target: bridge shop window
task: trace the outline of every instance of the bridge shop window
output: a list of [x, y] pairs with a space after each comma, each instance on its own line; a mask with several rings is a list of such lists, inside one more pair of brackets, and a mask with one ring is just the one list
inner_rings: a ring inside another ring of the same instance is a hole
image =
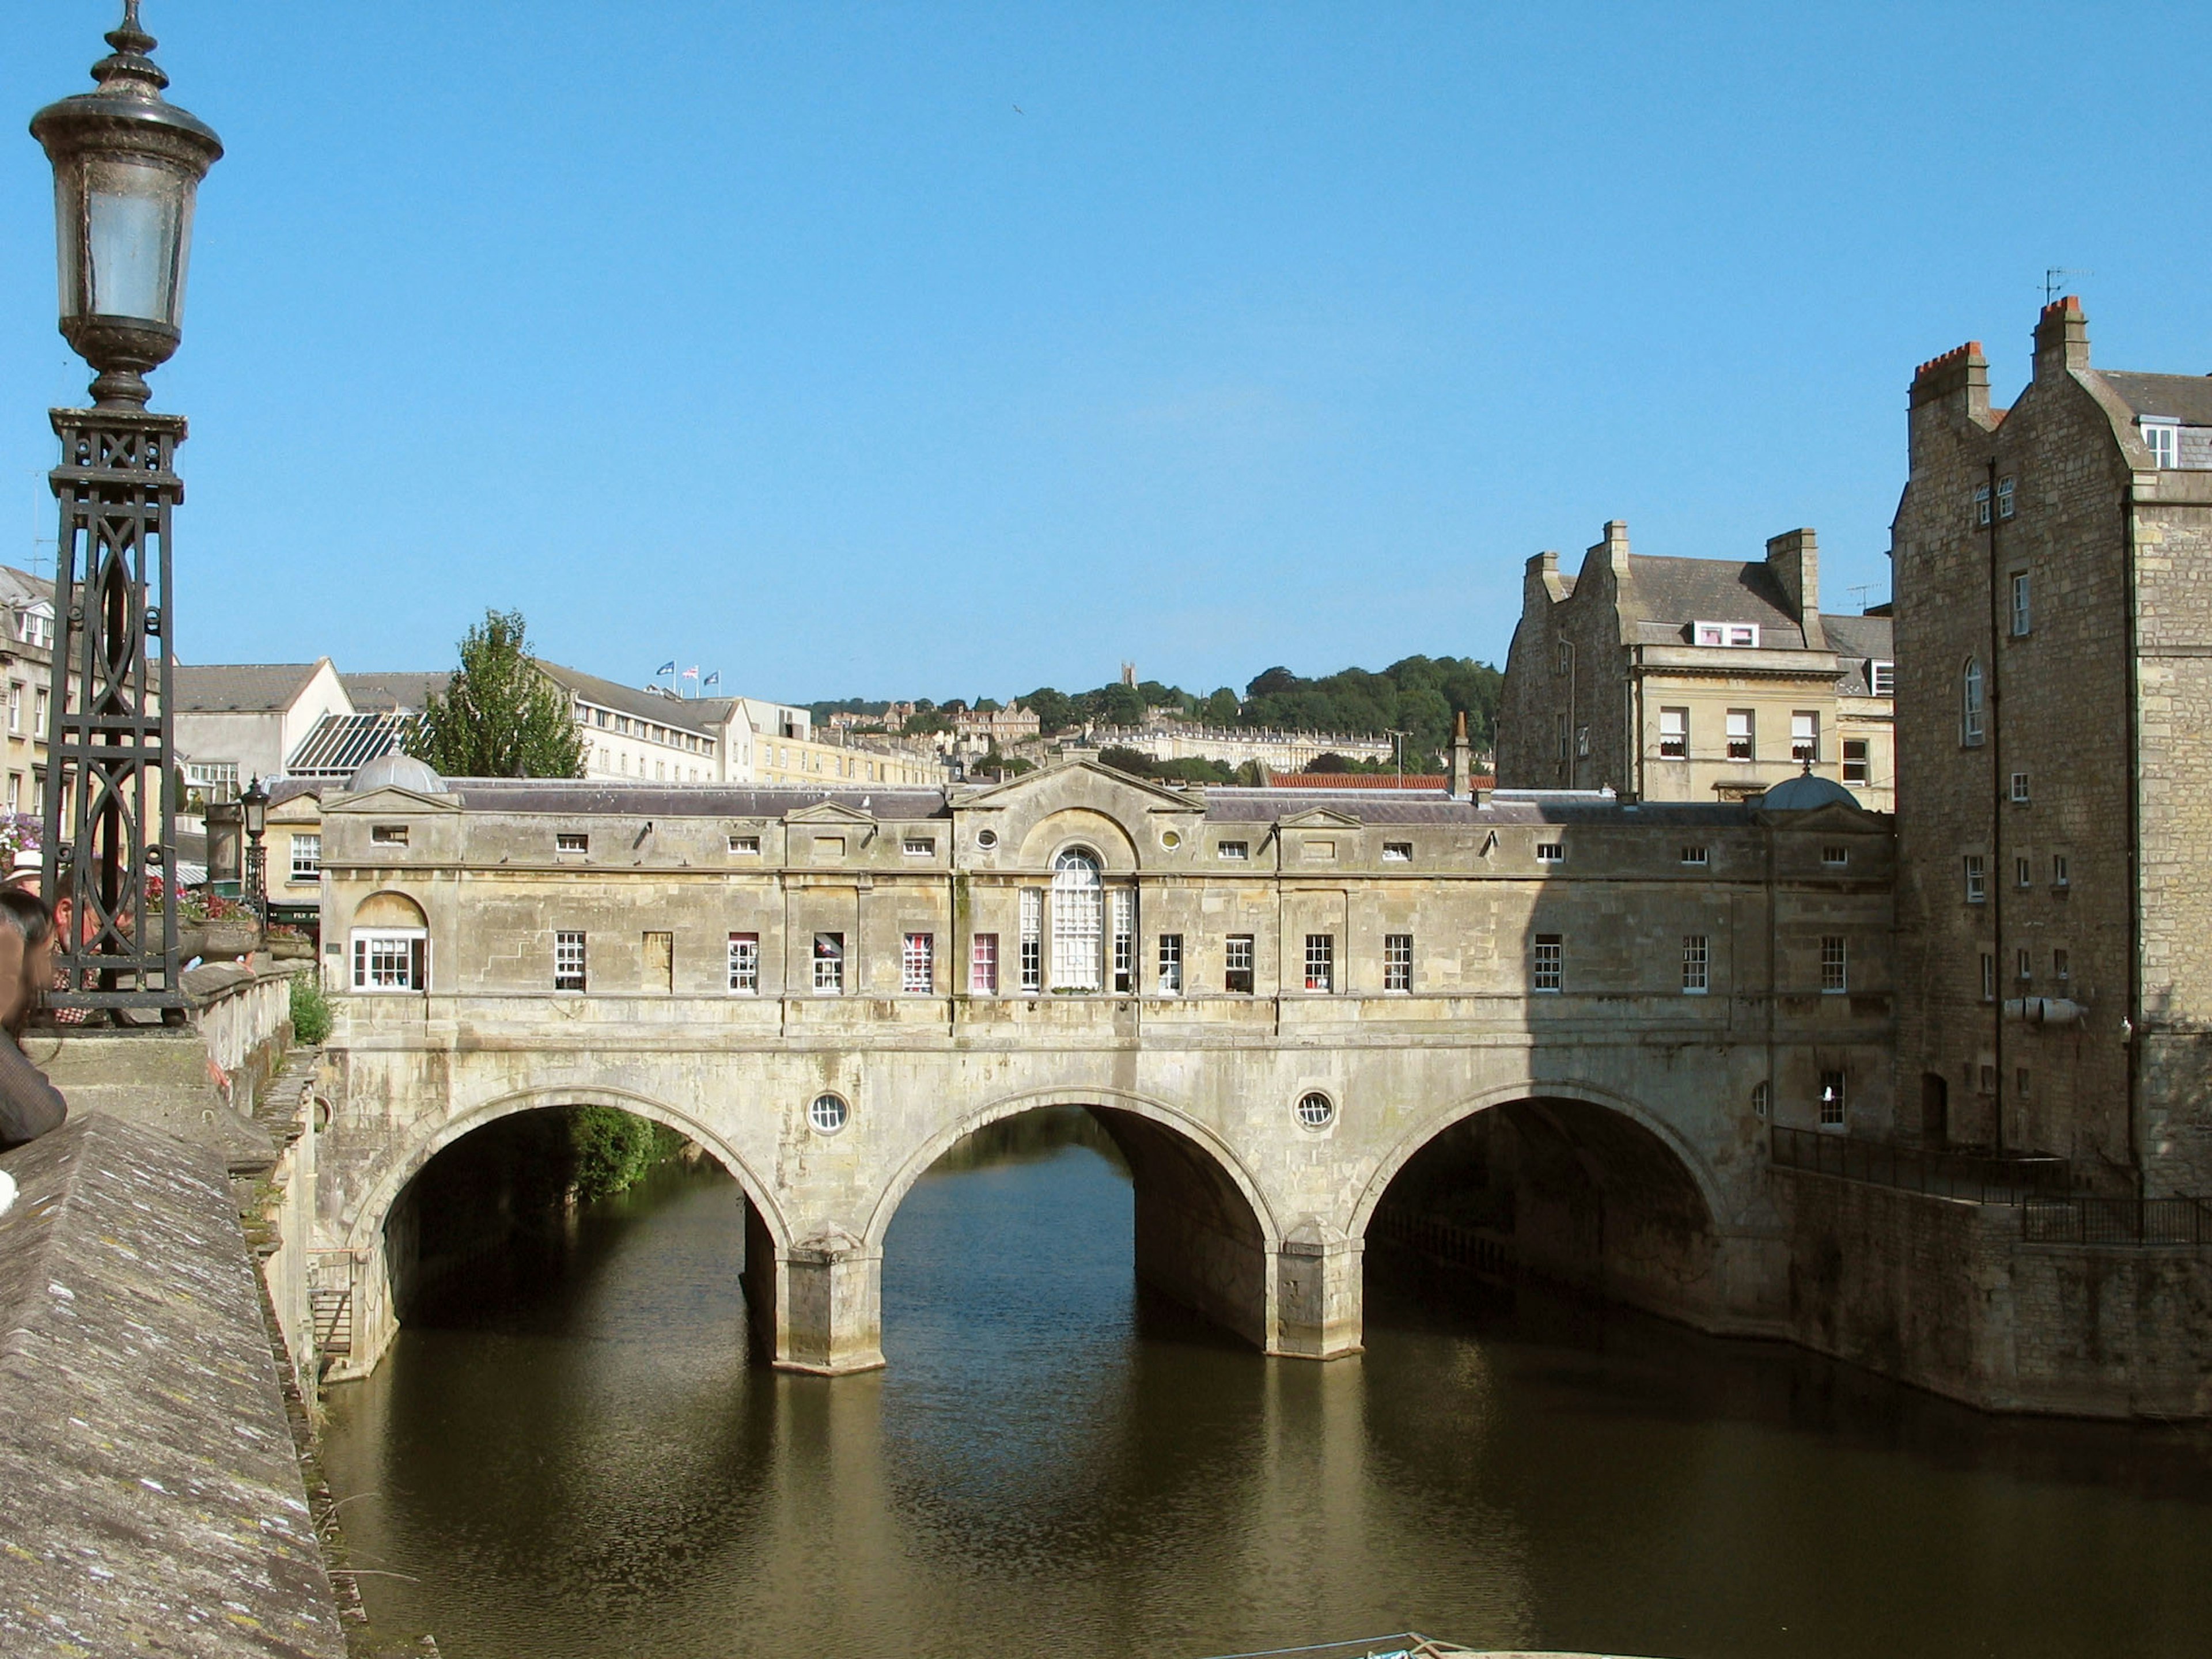
[[969, 988], [972, 995], [996, 995], [999, 988], [999, 936], [994, 933], [975, 934], [971, 940]]
[[1052, 989], [1095, 993], [1102, 988], [1103, 921], [1103, 893], [1099, 861], [1083, 849], [1069, 849], [1056, 855], [1051, 892], [1051, 915], [1053, 942]]
[[1328, 993], [1334, 991], [1334, 936], [1327, 933], [1311, 933], [1304, 937], [1304, 988], [1309, 992]]
[[1532, 970], [1532, 989], [1540, 992], [1557, 993], [1562, 989], [1563, 936], [1556, 933], [1538, 933], [1534, 938]]
[[1020, 988], [1031, 992], [1042, 988], [1042, 921], [1043, 893], [1042, 889], [1024, 888], [1020, 893]]
[[902, 989], [904, 994], [929, 994], [934, 990], [933, 966], [934, 963], [933, 934], [927, 933], [905, 933], [902, 938]]
[[1705, 994], [1709, 988], [1709, 945], [1707, 934], [1692, 934], [1682, 936], [1681, 990], [1684, 994]]
[[727, 936], [727, 957], [729, 988], [732, 992], [748, 994], [757, 994], [759, 988], [760, 947], [757, 933], [733, 933]]
[[1844, 994], [1847, 989], [1846, 939], [1842, 936], [1823, 936], [1820, 946], [1821, 992], [1825, 994]]
[[1689, 751], [1689, 709], [1686, 707], [1662, 708], [1660, 714], [1660, 754], [1662, 758], [1687, 759]]
[[1184, 988], [1183, 970], [1183, 937], [1178, 933], [1159, 935], [1158, 957], [1158, 993], [1164, 996], [1181, 995]]
[[1846, 784], [1866, 785], [1870, 778], [1869, 740], [1863, 738], [1844, 738], [1843, 742], [1843, 781]]
[[730, 854], [743, 856], [759, 856], [761, 853], [761, 838], [757, 835], [732, 835], [727, 836], [727, 849]]
[[1224, 991], [1230, 994], [1251, 994], [1255, 989], [1255, 936], [1250, 934], [1232, 934], [1226, 937], [1224, 957]]
[[1680, 861], [1683, 866], [1703, 869], [1709, 866], [1709, 849], [1705, 845], [1682, 847], [1680, 853]]
[[1819, 1103], [1819, 1122], [1821, 1128], [1839, 1129], [1846, 1126], [1846, 1080], [1844, 1072], [1838, 1070], [1821, 1072]]
[[1386, 934], [1384, 939], [1383, 966], [1383, 988], [1386, 993], [1410, 993], [1413, 989], [1413, 939], [1412, 934]]
[[561, 930], [555, 933], [554, 973], [553, 988], [556, 992], [583, 993], [587, 988], [586, 959], [586, 936], [584, 932]]
[[1217, 854], [1219, 858], [1225, 860], [1247, 860], [1250, 855], [1249, 843], [1244, 841], [1224, 841], [1217, 843]]
[[427, 990], [427, 933], [422, 929], [356, 930], [352, 936], [354, 990], [367, 993], [404, 993]]
[[845, 985], [845, 935], [840, 932], [817, 932], [813, 936], [812, 957], [812, 989], [818, 994], [842, 994]]

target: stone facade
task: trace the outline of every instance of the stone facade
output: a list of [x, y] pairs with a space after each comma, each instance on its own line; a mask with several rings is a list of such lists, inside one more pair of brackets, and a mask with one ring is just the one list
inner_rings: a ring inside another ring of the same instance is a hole
[[[878, 1364], [876, 1280], [884, 1233], [907, 1187], [963, 1133], [1040, 1104], [1089, 1105], [1127, 1151], [1137, 1180], [1139, 1271], [1268, 1352], [1327, 1357], [1359, 1346], [1361, 1241], [1394, 1174], [1445, 1128], [1494, 1104], [1546, 1100], [1613, 1126], [1577, 1141], [1601, 1164], [1616, 1141], [1668, 1168], [1705, 1224], [1677, 1273], [1644, 1275], [1639, 1299], [1714, 1329], [1778, 1331], [1784, 1279], [1765, 1176], [1765, 1119], [1819, 1125], [1824, 1085], [1844, 1083], [1826, 1126], [1872, 1132], [1890, 1122], [1890, 825], [1848, 805], [1772, 814], [1742, 806], [1163, 789], [1079, 761], [976, 792], [635, 789], [519, 781], [374, 790], [325, 804], [325, 974], [337, 1001], [329, 1127], [319, 1152], [322, 1249], [356, 1265], [349, 1372], [374, 1364], [393, 1326], [386, 1222], [410, 1179], [442, 1146], [509, 1111], [604, 1103], [673, 1123], [708, 1149], [744, 1188], [758, 1249], [746, 1268], [779, 1364], [833, 1371]], [[1614, 1158], [1624, 1214], [1636, 1209], [1637, 1160]]]
[[2212, 800], [2212, 454], [2196, 439], [2212, 428], [2212, 400], [2201, 377], [2102, 374], [2091, 367], [2085, 317], [2071, 298], [2046, 308], [2036, 331], [2033, 378], [2008, 410], [1990, 407], [1987, 361], [1973, 343], [1923, 365], [1911, 389], [1911, 477], [1895, 520], [1900, 816], [1899, 1128], [1907, 1137], [2052, 1152], [2101, 1167], [2114, 1190], [2203, 1192], [2211, 1186], [2212, 883], [2203, 850]]
[[1527, 564], [1522, 613], [1510, 650], [1498, 727], [1497, 774], [1502, 788], [1611, 788], [1652, 800], [1746, 799], [1803, 768], [1843, 783], [1875, 811], [1893, 810], [1890, 623], [1886, 616], [1823, 616], [1819, 608], [1818, 550], [1809, 529], [1772, 538], [1761, 562], [1632, 556], [1626, 526], [1614, 521], [1587, 554], [1578, 576], [1562, 574], [1556, 553], [1540, 553]]

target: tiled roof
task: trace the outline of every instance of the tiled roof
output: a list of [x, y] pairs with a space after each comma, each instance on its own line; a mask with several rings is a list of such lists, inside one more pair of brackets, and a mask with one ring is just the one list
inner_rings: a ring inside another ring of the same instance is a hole
[[266, 713], [287, 708], [302, 690], [320, 664], [311, 662], [303, 664], [176, 665], [173, 684], [173, 709], [179, 713]]
[[339, 678], [356, 709], [366, 713], [400, 710], [419, 712], [425, 708], [429, 694], [445, 694], [452, 678], [452, 671], [400, 671], [380, 672], [340, 672]]
[[556, 780], [447, 779], [453, 793], [466, 810], [578, 815], [601, 813], [692, 817], [773, 817], [829, 801], [884, 819], [914, 819], [945, 816], [947, 802], [944, 790], [872, 787], [835, 789], [709, 785], [646, 785]]
[[2171, 419], [2187, 425], [2212, 426], [2212, 376], [2103, 371], [2101, 377], [2137, 415]]
[[1675, 630], [1686, 643], [1689, 626], [1696, 621], [1750, 623], [1761, 627], [1761, 644], [1786, 648], [1802, 647], [1803, 637], [1798, 617], [1788, 608], [1778, 582], [1764, 562], [1637, 556], [1631, 558], [1627, 589], [1632, 615], [1639, 622]]
[[677, 699], [650, 690], [627, 686], [538, 659], [536, 665], [556, 684], [588, 702], [644, 720], [703, 736], [717, 736], [727, 715], [732, 699]]
[[44, 600], [51, 600], [52, 587], [52, 578], [40, 577], [15, 568], [0, 565], [0, 603], [13, 606]]
[[1838, 690], [1846, 696], [1871, 696], [1868, 666], [1870, 660], [1894, 661], [1893, 623], [1889, 617], [1822, 616], [1822, 629], [1838, 659]]

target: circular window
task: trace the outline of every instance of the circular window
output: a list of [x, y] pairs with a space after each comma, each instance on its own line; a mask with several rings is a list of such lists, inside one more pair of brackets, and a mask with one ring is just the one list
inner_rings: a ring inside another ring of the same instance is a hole
[[1302, 1126], [1310, 1129], [1320, 1129], [1327, 1127], [1333, 1121], [1335, 1112], [1334, 1103], [1326, 1093], [1316, 1091], [1304, 1094], [1297, 1103], [1297, 1114]]
[[987, 829], [979, 831], [975, 838], [978, 848], [987, 851], [994, 848], [997, 846], [999, 838], [995, 830]]
[[1177, 830], [1169, 830], [1163, 832], [1160, 838], [1162, 846], [1168, 850], [1176, 850], [1182, 843], [1182, 836]]
[[825, 1135], [835, 1134], [844, 1127], [849, 1118], [850, 1109], [845, 1100], [836, 1094], [825, 1092], [817, 1097], [809, 1108], [809, 1121], [814, 1131]]

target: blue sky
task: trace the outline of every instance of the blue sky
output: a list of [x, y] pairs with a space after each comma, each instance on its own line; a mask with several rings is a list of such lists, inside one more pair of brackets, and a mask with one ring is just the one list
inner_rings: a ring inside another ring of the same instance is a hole
[[[1805, 523], [1820, 532], [1827, 608], [1887, 593], [1887, 528], [1903, 477], [1903, 395], [1914, 363], [1971, 337], [1987, 342], [2001, 399], [2021, 381], [2045, 267], [2078, 267], [2099, 363], [2184, 373], [2211, 369], [2212, 268], [2194, 131], [2212, 9], [2078, 6], [890, 5], [146, 0], [176, 99], [217, 127], [230, 150], [203, 190], [184, 349], [155, 380], [156, 405], [191, 417], [179, 540], [179, 650], [194, 662], [336, 657], [344, 667], [441, 666], [485, 606], [522, 606], [548, 655], [631, 682], [672, 656], [764, 696], [969, 696], [1100, 684], [1131, 659], [1146, 675], [1207, 690], [1281, 663], [1313, 673], [1422, 652], [1504, 659], [1528, 555], [1557, 547], [1570, 563], [1618, 516], [1640, 552], [1756, 557], [1766, 536]], [[46, 569], [52, 556], [46, 404], [79, 400], [86, 375], [54, 331], [48, 170], [25, 135], [0, 154], [0, 561]], [[18, 115], [80, 87], [116, 4], [49, 0], [0, 21], [0, 105]]]

